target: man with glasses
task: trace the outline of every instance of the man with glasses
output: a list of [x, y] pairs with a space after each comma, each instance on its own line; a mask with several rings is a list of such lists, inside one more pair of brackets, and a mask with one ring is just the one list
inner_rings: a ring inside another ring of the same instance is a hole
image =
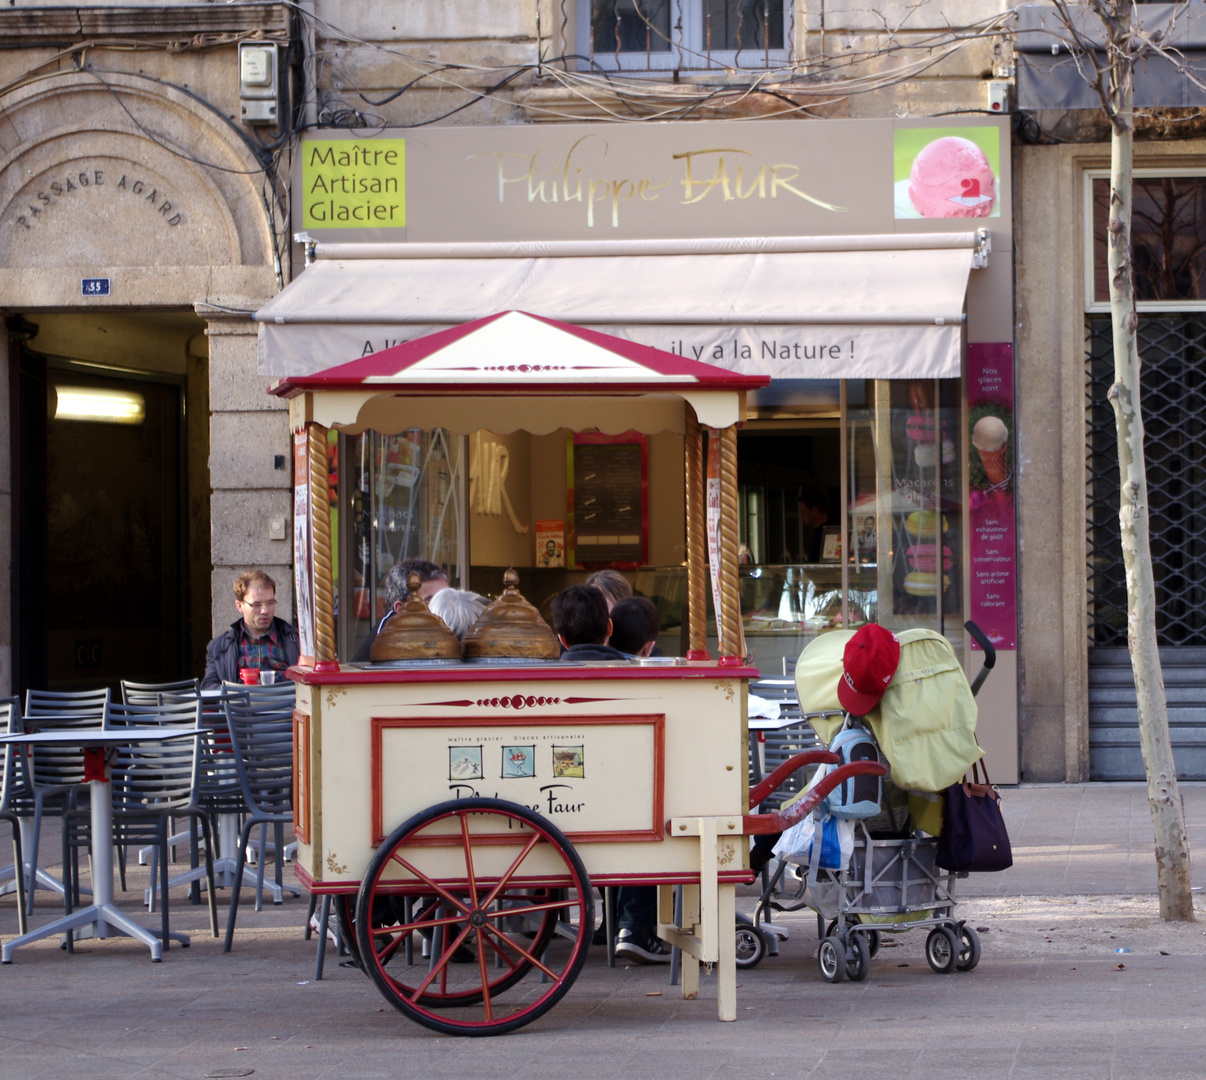
[[238, 682], [241, 668], [280, 671], [297, 662], [300, 653], [298, 630], [276, 615], [275, 582], [262, 570], [243, 572], [233, 580], [236, 607], [241, 616], [228, 630], [211, 641], [207, 647], [205, 672], [201, 684], [202, 689], [219, 689], [224, 682]]

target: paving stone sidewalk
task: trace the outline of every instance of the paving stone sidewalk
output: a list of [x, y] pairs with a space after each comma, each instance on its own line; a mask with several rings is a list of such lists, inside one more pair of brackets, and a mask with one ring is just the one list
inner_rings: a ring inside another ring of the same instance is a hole
[[[453, 1038], [414, 1026], [388, 1006], [361, 972], [338, 962], [329, 949], [326, 978], [313, 981], [314, 943], [303, 941], [304, 897], [255, 913], [247, 891], [231, 955], [205, 933], [205, 910], [175, 898], [172, 926], [195, 933], [191, 949], [172, 949], [162, 964], [150, 964], [146, 949], [126, 939], [82, 942], [70, 957], [53, 940], [24, 948], [0, 974], [0, 1076], [2, 1080], [251, 1077], [261, 1080], [292, 1078], [624, 1078], [840, 1078], [844, 1080], [932, 1080], [933, 1076], [1087, 1080], [1201, 1077], [1206, 1040], [1203, 951], [1137, 950], [1120, 958], [1113, 939], [1075, 955], [1055, 940], [1049, 953], [1022, 956], [988, 926], [982, 962], [974, 972], [941, 976], [928, 970], [921, 932], [901, 934], [879, 951], [866, 982], [831, 985], [820, 980], [814, 958], [815, 918], [805, 913], [782, 918], [791, 934], [780, 955], [739, 976], [737, 1024], [715, 1021], [715, 981], [705, 978], [700, 1001], [683, 1002], [662, 968], [608, 967], [598, 948], [565, 999], [544, 1018], [512, 1035], [486, 1039]], [[1154, 894], [1150, 827], [1142, 785], [1058, 785], [1006, 789], [1004, 796], [1018, 863], [1009, 872], [964, 882], [969, 914], [1011, 895]], [[1206, 785], [1183, 785], [1192, 839], [1202, 839], [1206, 820]], [[16, 933], [15, 902], [0, 897], [0, 938]], [[35, 924], [57, 914], [49, 896], [42, 893]], [[138, 875], [120, 903], [137, 915]]]

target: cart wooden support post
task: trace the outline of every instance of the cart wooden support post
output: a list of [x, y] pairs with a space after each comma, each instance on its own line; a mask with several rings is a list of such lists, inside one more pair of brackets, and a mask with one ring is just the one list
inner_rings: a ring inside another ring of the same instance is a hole
[[695, 1000], [699, 993], [701, 962], [716, 969], [718, 992], [718, 1020], [736, 1021], [735, 890], [735, 885], [719, 881], [720, 866], [731, 866], [738, 855], [742, 842], [740, 817], [671, 819], [669, 833], [677, 839], [690, 836], [699, 838], [700, 884], [683, 886], [682, 918], [676, 922], [673, 911], [673, 886], [659, 887], [659, 937], [682, 950], [682, 998]]
[[331, 664], [336, 660], [333, 547], [330, 506], [330, 482], [327, 452], [329, 429], [313, 421], [303, 420], [294, 427], [294, 578], [298, 628], [301, 640], [302, 663], [306, 665]]
[[685, 613], [687, 624], [688, 660], [710, 660], [707, 646], [705, 537], [704, 446], [704, 434], [693, 409], [687, 404], [684, 441], [685, 471], [685, 504], [687, 560], [687, 603]]
[[330, 505], [329, 472], [327, 451], [328, 433], [325, 427], [313, 422], [308, 424], [310, 500], [313, 532], [313, 570], [315, 633], [315, 663], [336, 660], [334, 604], [334, 576]]
[[[718, 663], [723, 666], [741, 666], [745, 649], [740, 606], [738, 557], [739, 539], [739, 523], [737, 469], [737, 426], [730, 425], [723, 428], [708, 428], [708, 437], [705, 499], [709, 566], [713, 595], [718, 643]], [[704, 618], [693, 613], [692, 618]]]

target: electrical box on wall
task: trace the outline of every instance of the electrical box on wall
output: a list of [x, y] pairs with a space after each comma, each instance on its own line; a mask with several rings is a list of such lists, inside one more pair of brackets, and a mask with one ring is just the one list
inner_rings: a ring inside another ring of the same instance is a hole
[[990, 80], [988, 84], [988, 96], [987, 107], [990, 112], [1002, 114], [1006, 114], [1010, 111], [1009, 107], [1011, 84], [1009, 80]]
[[279, 76], [278, 47], [275, 42], [251, 40], [240, 42], [238, 49], [241, 116], [243, 123], [250, 125], [275, 125], [278, 121]]

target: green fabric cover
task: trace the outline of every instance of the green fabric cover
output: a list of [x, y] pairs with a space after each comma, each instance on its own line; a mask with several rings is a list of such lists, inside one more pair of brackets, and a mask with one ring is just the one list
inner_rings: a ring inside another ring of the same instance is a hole
[[[977, 709], [969, 684], [948, 640], [929, 629], [911, 629], [898, 634], [902, 654], [896, 673], [878, 706], [865, 717], [890, 767], [893, 783], [902, 788], [936, 793], [957, 782], [983, 753], [975, 739]], [[836, 694], [845, 646], [856, 631], [833, 631], [822, 635], [806, 646], [797, 664], [795, 680], [802, 710], [806, 713], [842, 708]], [[819, 737], [827, 746], [842, 724], [841, 716], [810, 720]]]

